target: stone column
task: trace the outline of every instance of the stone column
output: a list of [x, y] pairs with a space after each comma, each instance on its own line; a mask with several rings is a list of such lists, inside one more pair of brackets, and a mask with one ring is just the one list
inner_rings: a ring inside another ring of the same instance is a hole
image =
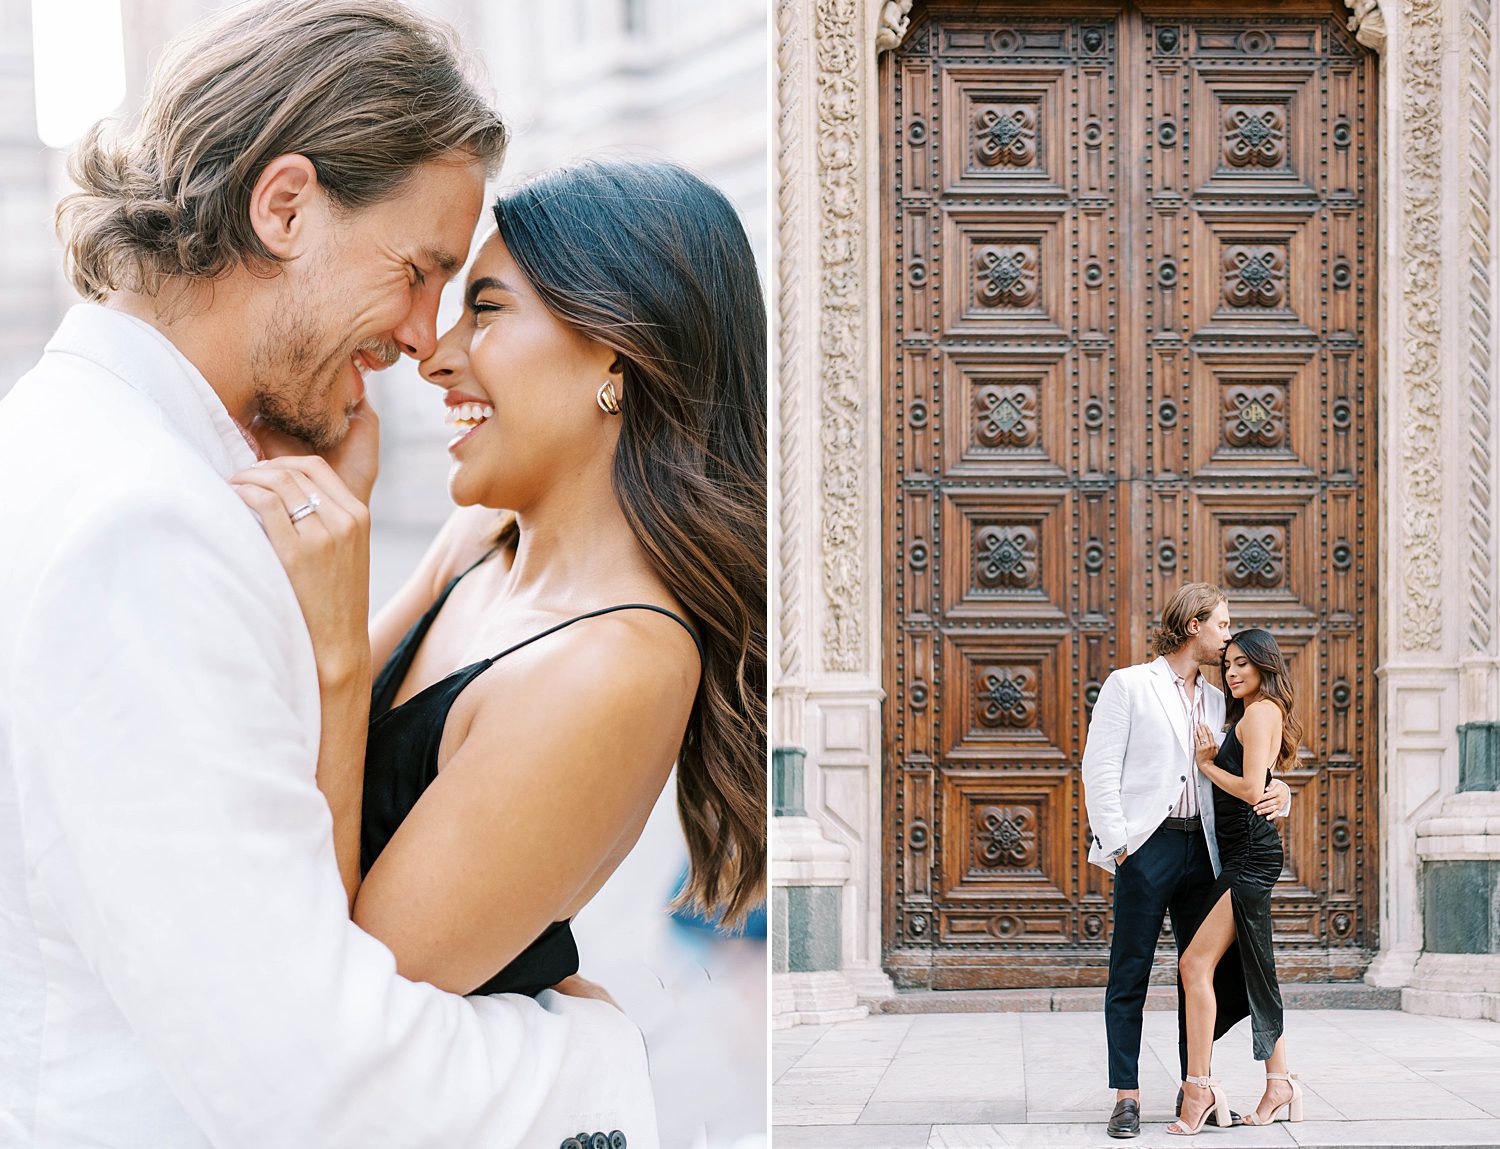
[[1460, 791], [1445, 800], [1439, 814], [1418, 824], [1417, 835], [1425, 945], [1410, 986], [1403, 991], [1403, 1007], [1412, 1011], [1500, 1021], [1500, 722], [1476, 722], [1460, 728]]
[[1362, 42], [1381, 51], [1380, 90], [1381, 279], [1380, 452], [1382, 498], [1381, 543], [1381, 633], [1378, 831], [1362, 828], [1365, 864], [1380, 864], [1380, 949], [1365, 978], [1378, 986], [1408, 985], [1424, 943], [1418, 879], [1417, 828], [1457, 786], [1463, 611], [1451, 592], [1462, 577], [1465, 547], [1460, 530], [1459, 489], [1467, 454], [1459, 448], [1460, 428], [1474, 418], [1453, 387], [1456, 340], [1452, 320], [1458, 263], [1444, 209], [1455, 183], [1453, 147], [1445, 131], [1445, 104], [1457, 94], [1445, 90], [1445, 7], [1461, 0], [1403, 0], [1400, 6], [1355, 0], [1350, 25]]
[[1497, 334], [1495, 136], [1496, 77], [1494, 0], [1451, 0], [1445, 7], [1445, 109], [1451, 109], [1449, 150], [1456, 169], [1443, 183], [1446, 216], [1457, 225], [1444, 240], [1455, 249], [1449, 287], [1455, 306], [1444, 309], [1453, 345], [1457, 404], [1462, 433], [1448, 437], [1453, 459], [1463, 461], [1455, 478], [1459, 545], [1462, 555], [1461, 648], [1457, 778], [1436, 812], [1418, 822], [1415, 835], [1422, 927], [1422, 951], [1403, 996], [1403, 1007], [1415, 1011], [1500, 1020], [1500, 720], [1500, 679], [1496, 627], [1494, 508], [1496, 481], [1494, 361]]
[[63, 280], [61, 250], [52, 232], [52, 211], [64, 185], [61, 154], [45, 149], [36, 133], [30, 6], [10, 0], [0, 3], [0, 159], [6, 173], [3, 204], [7, 240], [0, 256], [0, 396], [4, 395], [18, 378], [33, 367], [67, 306], [77, 300]]
[[876, 29], [879, 8], [861, 0], [778, 0], [775, 7], [776, 179], [774, 230], [776, 249], [773, 436], [773, 737], [782, 776], [801, 766], [804, 798], [772, 821], [773, 886], [789, 924], [837, 921], [837, 970], [796, 970], [795, 962], [826, 964], [831, 954], [793, 940], [773, 973], [773, 1011], [779, 1019], [806, 1018], [846, 1007], [847, 988], [868, 1001], [894, 992], [881, 966], [882, 823], [880, 398]]
[[[1391, 594], [1384, 607], [1382, 845], [1382, 946], [1366, 980], [1404, 988], [1403, 1007], [1413, 1011], [1500, 1018], [1500, 670], [1495, 591], [1496, 400], [1493, 380], [1496, 327], [1495, 109], [1497, 97], [1493, 0], [1406, 0], [1390, 16], [1392, 46], [1383, 60], [1386, 128], [1382, 160], [1389, 223], [1381, 244], [1387, 284], [1383, 481], [1388, 495], [1384, 539]], [[1359, 0], [1366, 20], [1380, 16], [1369, 0]]]
[[772, 972], [775, 980], [772, 1003], [773, 1027], [782, 1028], [803, 1022], [828, 1022], [861, 1018], [869, 1011], [858, 1002], [854, 987], [842, 971], [842, 920], [845, 889], [852, 875], [849, 848], [825, 838], [816, 822], [807, 815], [803, 797], [804, 751], [794, 748], [780, 748], [773, 753], [773, 779], [775, 846], [771, 867]]

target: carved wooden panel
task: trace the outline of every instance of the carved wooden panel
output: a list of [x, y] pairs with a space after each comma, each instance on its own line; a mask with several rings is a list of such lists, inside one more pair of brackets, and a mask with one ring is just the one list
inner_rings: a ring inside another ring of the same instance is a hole
[[1281, 966], [1288, 977], [1357, 977], [1376, 945], [1376, 761], [1369, 737], [1375, 626], [1374, 174], [1373, 60], [1347, 35], [1338, 3], [1295, 0], [1254, 7], [1195, 4], [1082, 9], [958, 1], [916, 5], [904, 44], [882, 59], [884, 251], [887, 773], [886, 966], [901, 985], [951, 987], [1102, 984], [1107, 973], [1111, 880], [1086, 860], [1090, 838], [1078, 773], [1091, 707], [1110, 670], [1146, 658], [1148, 632], [1167, 593], [1191, 578], [1224, 585], [1237, 623], [1268, 626], [1286, 650], [1307, 736], [1284, 837], [1288, 862], [1274, 904]]

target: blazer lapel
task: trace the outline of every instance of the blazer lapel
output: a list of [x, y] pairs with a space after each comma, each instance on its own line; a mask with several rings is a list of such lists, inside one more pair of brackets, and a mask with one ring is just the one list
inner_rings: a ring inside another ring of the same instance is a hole
[[1188, 728], [1188, 721], [1178, 692], [1170, 671], [1163, 663], [1152, 667], [1152, 684], [1158, 699], [1161, 703], [1168, 721], [1184, 751], [1190, 751], [1192, 733]]

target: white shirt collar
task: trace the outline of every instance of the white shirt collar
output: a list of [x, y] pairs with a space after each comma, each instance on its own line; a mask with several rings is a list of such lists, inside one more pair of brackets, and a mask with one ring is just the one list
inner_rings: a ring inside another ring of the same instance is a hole
[[[1186, 680], [1175, 671], [1165, 656], [1158, 656], [1152, 665], [1158, 668], [1159, 672], [1163, 672], [1181, 689], [1186, 690]], [[1201, 669], [1194, 679], [1194, 695], [1200, 693], [1204, 689], [1205, 679]]]
[[160, 408], [167, 422], [225, 478], [251, 466], [257, 459], [242, 431], [204, 376], [165, 335], [144, 321], [98, 304], [86, 303], [71, 307], [46, 348], [46, 352], [76, 355], [97, 364], [152, 400]]

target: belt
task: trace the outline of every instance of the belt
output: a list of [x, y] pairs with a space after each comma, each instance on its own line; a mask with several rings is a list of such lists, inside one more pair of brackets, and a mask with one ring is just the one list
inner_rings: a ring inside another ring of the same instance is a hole
[[1203, 828], [1200, 815], [1187, 818], [1167, 817], [1162, 824], [1164, 828], [1188, 832], [1199, 832]]

